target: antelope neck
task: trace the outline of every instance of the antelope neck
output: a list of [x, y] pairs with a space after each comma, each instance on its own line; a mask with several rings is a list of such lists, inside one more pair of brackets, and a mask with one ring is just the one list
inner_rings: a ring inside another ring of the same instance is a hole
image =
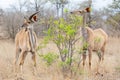
[[30, 26], [27, 26], [28, 29], [33, 30], [33, 25], [28, 25]]

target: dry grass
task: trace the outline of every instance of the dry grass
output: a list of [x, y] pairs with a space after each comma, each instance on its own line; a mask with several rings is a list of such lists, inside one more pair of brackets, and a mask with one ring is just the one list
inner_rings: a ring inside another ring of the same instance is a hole
[[[110, 38], [106, 49], [105, 59], [103, 63], [100, 67], [100, 72], [103, 73], [103, 76], [94, 74], [96, 70], [97, 62], [98, 58], [96, 54], [93, 53], [92, 64], [92, 73], [90, 76], [88, 73], [88, 64], [86, 64], [85, 70], [84, 74], [82, 67], [80, 67], [79, 74], [77, 74], [72, 77], [70, 76], [64, 77], [62, 72], [61, 71], [59, 66], [56, 62], [50, 66], [48, 67], [42, 59], [37, 56], [37, 75], [34, 75], [33, 73], [33, 69], [31, 57], [31, 54], [29, 53], [25, 61], [24, 68], [23, 67], [24, 73], [23, 71], [22, 78], [20, 75], [13, 72], [13, 63], [15, 51], [15, 46], [13, 42], [9, 40], [1, 40], [0, 43], [0, 80], [120, 80], [120, 39], [118, 38]], [[49, 43], [46, 48], [43, 49], [39, 52], [42, 54], [49, 52], [47, 51], [54, 52], [58, 52], [57, 48], [56, 47], [53, 43]], [[70, 74], [69, 72], [68, 75]]]

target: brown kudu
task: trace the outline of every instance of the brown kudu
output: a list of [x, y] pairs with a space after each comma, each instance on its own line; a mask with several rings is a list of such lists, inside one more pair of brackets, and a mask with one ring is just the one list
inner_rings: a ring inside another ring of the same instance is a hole
[[[87, 39], [85, 35], [85, 39], [87, 40], [85, 40], [88, 45], [87, 49], [85, 49], [84, 53], [83, 54], [83, 67], [85, 65], [86, 55], [86, 50], [89, 50], [88, 51], [89, 64], [89, 68], [91, 68], [91, 64], [92, 54], [93, 51], [97, 52], [99, 59], [98, 67], [99, 67], [100, 62], [104, 59], [104, 55], [106, 44], [108, 40], [108, 36], [104, 31], [104, 30], [100, 28], [98, 29], [96, 29], [94, 30], [89, 27], [85, 27], [84, 25], [84, 30], [86, 31], [87, 37]], [[79, 15], [83, 16], [83, 18], [87, 18], [85, 16], [86, 13], [90, 12], [90, 8], [87, 8], [83, 10], [74, 11], [70, 13], [73, 14], [81, 14]], [[85, 26], [86, 22], [85, 20], [87, 19], [83, 19], [83, 23]], [[98, 68], [97, 69], [97, 73], [99, 73], [98, 70]], [[84, 38], [84, 35], [83, 36]]]
[[37, 19], [36, 14], [39, 12], [37, 12], [35, 13], [28, 18], [30, 19], [25, 18], [24, 24], [23, 24], [21, 29], [20, 30], [16, 35], [15, 40], [15, 46], [16, 50], [15, 59], [14, 65], [15, 63], [15, 70], [16, 72], [16, 68], [17, 62], [19, 58], [20, 55], [20, 59], [19, 68], [21, 68], [21, 73], [22, 71], [22, 67], [24, 63], [24, 61], [28, 52], [31, 52], [32, 54], [32, 59], [34, 63], [34, 67], [36, 67], [36, 55], [37, 41], [37, 37], [34, 31], [33, 30], [33, 23], [37, 21]]

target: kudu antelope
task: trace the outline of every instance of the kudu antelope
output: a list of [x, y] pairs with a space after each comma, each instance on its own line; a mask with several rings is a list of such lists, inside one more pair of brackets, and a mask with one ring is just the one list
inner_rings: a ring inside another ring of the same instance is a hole
[[15, 40], [16, 51], [15, 58], [15, 63], [14, 61], [15, 67], [15, 72], [16, 70], [16, 65], [20, 55], [20, 58], [19, 69], [20, 67], [22, 72], [22, 67], [24, 63], [24, 61], [28, 52], [31, 52], [32, 54], [32, 59], [34, 63], [34, 67], [36, 67], [36, 56], [35, 52], [36, 54], [37, 42], [37, 38], [35, 32], [33, 30], [33, 23], [37, 21], [37, 19], [36, 14], [39, 12], [37, 12], [33, 14], [28, 18], [30, 19], [25, 18], [24, 24], [23, 24], [21, 29], [20, 30], [16, 35]]
[[[108, 39], [108, 35], [103, 31], [105, 30], [100, 29], [102, 28], [96, 29], [94, 30], [89, 27], [85, 27], [84, 25], [84, 31], [86, 31], [87, 37], [87, 38], [85, 38], [86, 36], [83, 35], [83, 36], [86, 40], [85, 40], [88, 45], [87, 49], [85, 49], [85, 54], [83, 54], [83, 67], [85, 65], [86, 55], [86, 50], [88, 50], [89, 54], [88, 53], [89, 61], [89, 68], [91, 68], [91, 63], [92, 55], [92, 51], [96, 51], [98, 55], [99, 59], [99, 65], [102, 59], [103, 60], [104, 59], [104, 55], [106, 44]], [[90, 10], [89, 8], [84, 9], [86, 10], [74, 11], [70, 13], [75, 14], [81, 14], [79, 15], [84, 14], [91, 11]], [[86, 18], [84, 16], [86, 15], [82, 15], [84, 17], [82, 18]], [[97, 71], [98, 73], [98, 70]]]
[[[88, 45], [89, 59], [89, 66], [91, 67], [92, 51], [98, 52], [97, 53], [99, 60], [98, 66], [97, 69], [97, 73], [99, 73], [98, 70], [99, 65], [100, 67], [100, 62], [104, 60], [104, 57], [105, 49], [108, 39], [108, 35], [104, 32], [105, 31], [100, 28], [94, 30], [88, 27], [86, 27], [87, 33], [88, 35], [87, 42], [89, 46]], [[86, 56], [87, 55], [84, 55], [83, 66], [85, 64]]]

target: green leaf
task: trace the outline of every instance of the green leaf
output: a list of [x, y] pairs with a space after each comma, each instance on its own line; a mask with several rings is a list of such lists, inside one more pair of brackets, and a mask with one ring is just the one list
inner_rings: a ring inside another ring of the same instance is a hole
[[65, 7], [64, 12], [67, 13], [68, 11], [67, 7], [66, 9]]
[[55, 60], [56, 62], [56, 60], [58, 57], [59, 56], [54, 53], [49, 53], [51, 52], [48, 53], [44, 55], [43, 54], [43, 58], [46, 62], [48, 66], [51, 65]]
[[64, 30], [64, 26], [65, 28], [64, 24], [61, 23], [59, 27], [61, 27], [59, 28]]
[[66, 48], [61, 51], [63, 55], [64, 54], [68, 54], [68, 50]]

